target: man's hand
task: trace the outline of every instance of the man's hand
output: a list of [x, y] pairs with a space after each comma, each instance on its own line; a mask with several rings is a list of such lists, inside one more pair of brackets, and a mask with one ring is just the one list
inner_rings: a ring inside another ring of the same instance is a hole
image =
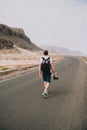
[[54, 80], [58, 80], [59, 79], [57, 75], [56, 77], [54, 74], [53, 78]]
[[56, 72], [55, 72], [53, 76], [54, 81], [55, 80], [58, 80], [59, 79]]

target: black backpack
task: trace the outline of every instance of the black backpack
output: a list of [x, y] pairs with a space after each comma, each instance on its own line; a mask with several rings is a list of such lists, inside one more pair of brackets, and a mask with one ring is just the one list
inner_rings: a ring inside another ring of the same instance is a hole
[[43, 56], [42, 59], [41, 70], [44, 72], [50, 72], [50, 66], [51, 68], [50, 63], [50, 58], [49, 56], [46, 60]]

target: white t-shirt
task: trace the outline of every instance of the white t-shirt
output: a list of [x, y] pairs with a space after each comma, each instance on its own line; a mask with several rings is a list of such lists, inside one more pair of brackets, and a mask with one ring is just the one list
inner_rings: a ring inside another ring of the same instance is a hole
[[[42, 57], [41, 57], [39, 61], [39, 64], [41, 64], [43, 60]], [[47, 58], [48, 60], [49, 56], [43, 56], [46, 60]], [[52, 58], [50, 57], [50, 62], [51, 64], [52, 62]]]

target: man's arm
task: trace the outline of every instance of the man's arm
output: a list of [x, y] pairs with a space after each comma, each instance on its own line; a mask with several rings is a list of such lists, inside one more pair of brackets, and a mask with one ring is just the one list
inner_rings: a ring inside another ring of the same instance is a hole
[[41, 79], [42, 75], [41, 68], [41, 64], [39, 62], [39, 76]]
[[53, 62], [49, 63], [51, 64], [51, 69], [54, 75], [56, 75], [56, 72], [54, 67]]

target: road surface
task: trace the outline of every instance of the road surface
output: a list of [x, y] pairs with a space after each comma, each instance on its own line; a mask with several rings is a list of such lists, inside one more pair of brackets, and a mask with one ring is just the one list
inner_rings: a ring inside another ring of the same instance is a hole
[[47, 99], [44, 99], [41, 94], [42, 94], [43, 88], [43, 84], [42, 80], [38, 78], [38, 71], [37, 71], [20, 76], [6, 81], [0, 82], [0, 130], [87, 130], [87, 64], [78, 59], [76, 59], [71, 57], [67, 57], [62, 61], [61, 61], [55, 65], [56, 69], [57, 73], [58, 71], [59, 80], [52, 81], [52, 83], [49, 90], [49, 95]]

